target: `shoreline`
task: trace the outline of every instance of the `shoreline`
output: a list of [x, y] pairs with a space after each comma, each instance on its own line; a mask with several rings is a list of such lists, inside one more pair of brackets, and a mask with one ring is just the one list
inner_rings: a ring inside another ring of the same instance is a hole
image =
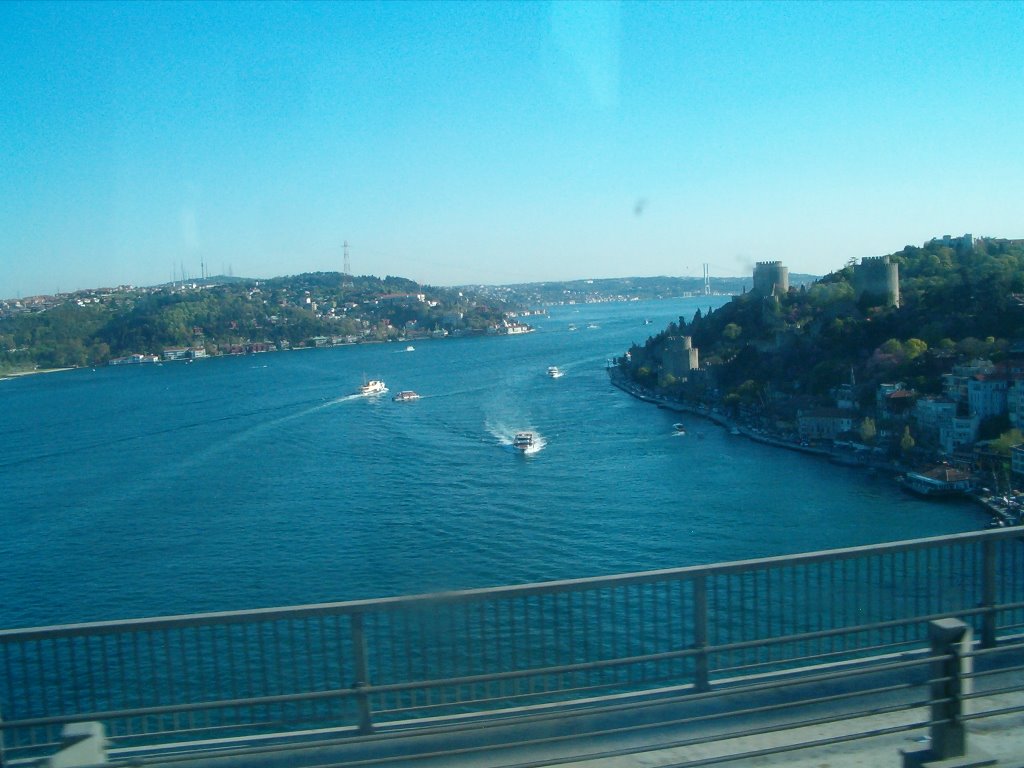
[[40, 374], [45, 374], [63, 372], [79, 369], [75, 367], [65, 367], [63, 368], [39, 369], [28, 371], [18, 371], [7, 373], [0, 375], [0, 380], [13, 379]]
[[[829, 449], [795, 443], [765, 435], [743, 426], [722, 414], [703, 406], [696, 406], [665, 398], [627, 381], [614, 369], [608, 368], [610, 384], [639, 400], [653, 404], [659, 408], [678, 413], [684, 413], [702, 418], [728, 429], [731, 433], [765, 445], [824, 458], [835, 464], [892, 473], [894, 479], [912, 470], [896, 462], [887, 461], [862, 461], [853, 456], [844, 456]], [[1004, 525], [1012, 523], [1009, 514], [985, 496], [972, 492], [961, 497], [981, 506]]]

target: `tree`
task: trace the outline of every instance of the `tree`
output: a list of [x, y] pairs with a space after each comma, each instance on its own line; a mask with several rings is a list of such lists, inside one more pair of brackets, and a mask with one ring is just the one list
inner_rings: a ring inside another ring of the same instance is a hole
[[911, 451], [916, 445], [916, 440], [911, 436], [909, 425], [904, 427], [904, 431], [900, 441], [900, 446], [901, 452], [905, 455]]

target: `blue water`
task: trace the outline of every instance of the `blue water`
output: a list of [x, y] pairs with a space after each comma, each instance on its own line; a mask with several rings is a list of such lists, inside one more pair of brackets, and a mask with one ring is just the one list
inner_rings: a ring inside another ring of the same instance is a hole
[[[401, 344], [382, 344], [143, 366], [88, 369], [0, 381], [0, 628], [319, 602], [587, 576], [766, 556], [978, 529], [986, 518], [969, 503], [926, 503], [902, 494], [889, 478], [749, 442], [692, 416], [686, 436], [672, 434], [679, 416], [631, 398], [608, 383], [605, 362], [675, 320], [726, 300], [716, 297], [553, 308], [532, 335], [419, 342], [411, 353]], [[376, 399], [350, 396], [365, 377], [385, 379], [392, 392]], [[509, 446], [515, 431], [536, 430], [540, 449], [524, 457]], [[390, 395], [411, 388], [424, 396], [413, 403], [393, 403]], [[558, 380], [545, 375], [550, 364], [566, 371]]]

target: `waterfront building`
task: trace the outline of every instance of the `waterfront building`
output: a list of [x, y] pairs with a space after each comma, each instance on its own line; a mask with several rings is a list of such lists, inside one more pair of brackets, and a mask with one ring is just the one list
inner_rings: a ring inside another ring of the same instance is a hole
[[917, 400], [913, 412], [917, 428], [918, 435], [932, 443], [938, 443], [943, 428], [950, 428], [957, 414], [957, 404], [951, 400], [935, 397], [926, 397]]
[[1008, 381], [1004, 376], [977, 374], [968, 381], [968, 412], [982, 419], [989, 417], [1002, 415], [1007, 413], [1008, 405]]
[[1024, 444], [1011, 447], [1011, 470], [1013, 474], [1020, 476], [1024, 476]]
[[988, 359], [976, 359], [965, 363], [954, 365], [950, 373], [942, 375], [943, 391], [946, 397], [957, 403], [968, 403], [968, 382], [977, 374], [991, 374], [995, 372], [995, 365]]
[[798, 412], [797, 419], [799, 436], [804, 440], [834, 440], [840, 435], [853, 429], [856, 414], [852, 411], [835, 408], [819, 408]]
[[976, 414], [965, 417], [955, 417], [941, 427], [939, 437], [941, 449], [948, 454], [954, 453], [959, 447], [971, 445], [975, 442], [981, 420]]
[[1024, 419], [1024, 379], [1016, 378], [1009, 383], [1007, 391], [1007, 412], [1011, 425], [1020, 428]]

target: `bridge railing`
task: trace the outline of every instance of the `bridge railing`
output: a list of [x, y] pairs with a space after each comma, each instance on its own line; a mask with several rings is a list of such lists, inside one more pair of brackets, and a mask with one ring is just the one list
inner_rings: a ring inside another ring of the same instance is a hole
[[287, 734], [366, 732], [401, 721], [427, 717], [467, 718], [538, 705], [568, 705], [612, 694], [711, 689], [729, 679], [928, 646], [928, 621], [952, 616], [968, 623], [984, 648], [1024, 627], [1024, 531], [997, 530], [756, 560], [440, 594], [0, 631], [0, 744], [7, 758], [52, 753], [66, 723], [100, 721], [116, 745], [283, 738]]

